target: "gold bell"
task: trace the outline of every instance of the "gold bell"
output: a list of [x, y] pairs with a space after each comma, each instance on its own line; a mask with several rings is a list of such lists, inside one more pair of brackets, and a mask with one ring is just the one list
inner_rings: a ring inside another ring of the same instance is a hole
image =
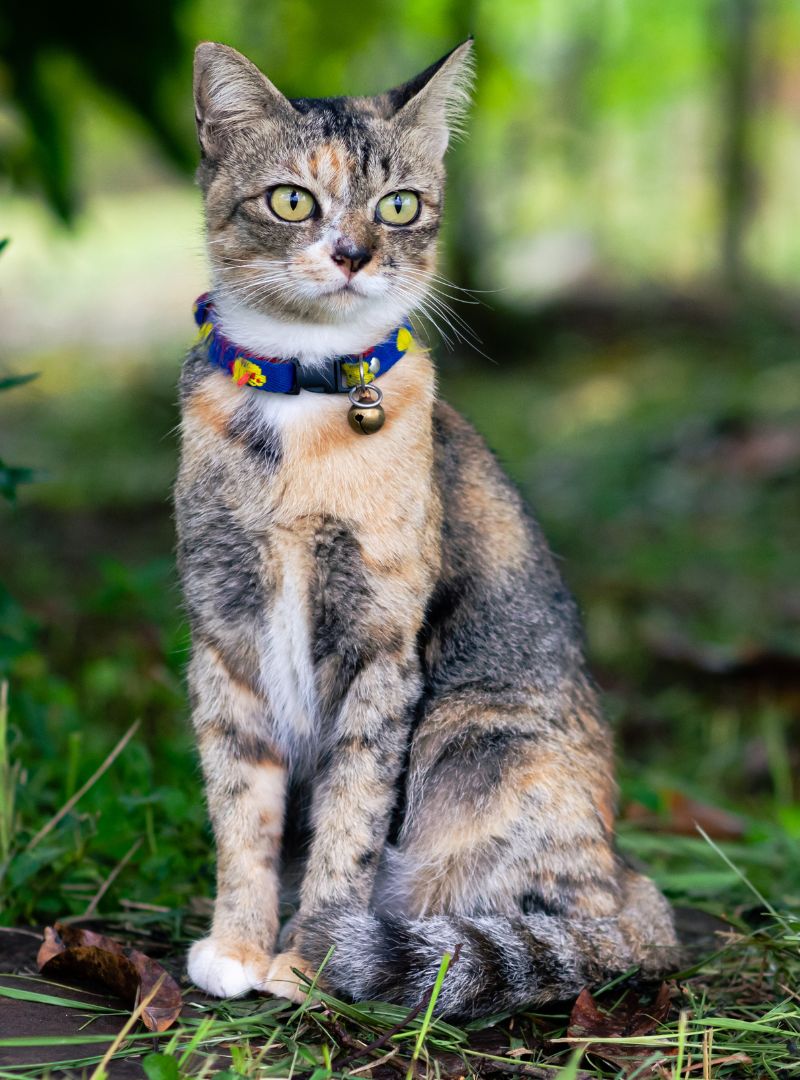
[[348, 412], [348, 422], [353, 430], [366, 434], [374, 433], [381, 429], [385, 421], [385, 412], [381, 405], [383, 394], [379, 387], [368, 385], [362, 385], [354, 387], [349, 391], [349, 397], [352, 404]]

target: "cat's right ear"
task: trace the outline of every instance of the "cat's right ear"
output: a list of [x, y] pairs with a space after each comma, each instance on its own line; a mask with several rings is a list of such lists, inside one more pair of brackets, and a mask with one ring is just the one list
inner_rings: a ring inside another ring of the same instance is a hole
[[196, 47], [194, 59], [194, 96], [198, 138], [204, 155], [214, 158], [230, 133], [269, 115], [290, 114], [294, 111], [288, 99], [244, 56], [229, 46], [211, 42], [203, 42]]
[[404, 84], [378, 96], [377, 101], [397, 123], [408, 125], [423, 136], [431, 153], [438, 158], [443, 157], [451, 136], [459, 134], [469, 101], [473, 69], [473, 39], [470, 37], [424, 71]]

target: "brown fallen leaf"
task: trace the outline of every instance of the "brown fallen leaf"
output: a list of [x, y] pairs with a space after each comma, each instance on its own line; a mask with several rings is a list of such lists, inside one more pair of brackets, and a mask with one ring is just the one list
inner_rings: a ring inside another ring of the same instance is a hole
[[789, 474], [797, 469], [800, 459], [800, 432], [794, 427], [787, 427], [760, 425], [749, 430], [739, 431], [718, 440], [708, 458], [707, 464], [719, 471], [737, 476], [741, 475], [756, 479], [764, 479]]
[[655, 815], [640, 803], [632, 802], [625, 808], [624, 818], [654, 831], [691, 836], [698, 836], [698, 825], [713, 839], [727, 840], [740, 839], [746, 831], [745, 822], [738, 816], [723, 809], [692, 799], [677, 791], [665, 791], [662, 797], [664, 809], [661, 815]]
[[[567, 1039], [578, 1039], [635, 1038], [652, 1034], [667, 1017], [670, 1006], [670, 986], [663, 982], [655, 999], [649, 1004], [642, 1004], [640, 994], [629, 988], [614, 1005], [613, 1011], [601, 1009], [590, 992], [585, 988], [577, 999], [571, 1013], [567, 1033]], [[622, 1068], [624, 1076], [628, 1076], [639, 1068], [644, 1060], [653, 1054], [654, 1046], [645, 1044], [640, 1046], [626, 1044], [618, 1045], [588, 1041], [584, 1050]], [[665, 1047], [661, 1052], [666, 1057], [669, 1052]]]
[[160, 987], [142, 1013], [142, 1019], [148, 1030], [160, 1032], [170, 1027], [178, 1017], [182, 1006], [182, 995], [177, 983], [160, 964], [137, 950], [125, 947], [116, 941], [93, 931], [58, 923], [44, 930], [44, 939], [37, 956], [37, 967], [41, 974], [75, 980], [93, 985], [100, 984], [121, 998], [132, 1008], [150, 993], [160, 980]]

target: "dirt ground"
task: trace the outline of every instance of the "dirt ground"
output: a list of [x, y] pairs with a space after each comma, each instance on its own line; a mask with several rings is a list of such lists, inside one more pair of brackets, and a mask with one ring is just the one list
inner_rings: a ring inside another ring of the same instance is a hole
[[[125, 1020], [124, 1016], [82, 1012], [52, 1005], [3, 997], [0, 1001], [0, 1039], [12, 1037], [75, 1037], [84, 1032], [94, 1035], [116, 1035]], [[61, 990], [36, 978], [36, 958], [42, 935], [32, 930], [11, 930], [0, 928], [0, 986], [38, 993], [47, 993], [110, 1008], [126, 1009], [120, 1000], [99, 987], [88, 990], [74, 986]], [[0, 1069], [41, 1064], [43, 1074], [48, 1063], [99, 1055], [106, 1049], [106, 1044], [88, 1043], [69, 1043], [69, 1048], [57, 1045], [33, 1047], [0, 1047]], [[108, 1072], [112, 1080], [140, 1080], [145, 1074], [137, 1058], [111, 1062]], [[159, 961], [176, 977], [180, 976], [181, 962], [179, 957], [163, 958]], [[54, 1069], [52, 1075], [75, 1076], [81, 1072]], [[158, 1045], [155, 1039], [147, 1051], [156, 1050]], [[30, 1075], [37, 1080], [41, 1074], [32, 1071]]]

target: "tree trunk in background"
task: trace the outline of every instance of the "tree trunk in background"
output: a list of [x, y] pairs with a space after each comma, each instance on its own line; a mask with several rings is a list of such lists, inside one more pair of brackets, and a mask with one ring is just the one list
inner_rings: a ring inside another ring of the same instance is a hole
[[[475, 172], [468, 161], [469, 147], [462, 147], [462, 155], [452, 157], [447, 164], [447, 183], [446, 196], [448, 207], [447, 215], [450, 225], [448, 233], [448, 248], [455, 280], [461, 287], [476, 288], [482, 284], [477, 270], [480, 252], [485, 239], [480, 200], [475, 193]], [[450, 6], [450, 20], [453, 31], [453, 44], [464, 40], [471, 34], [477, 34], [478, 11], [474, 0], [453, 0]]]
[[755, 204], [756, 186], [755, 166], [751, 156], [751, 133], [755, 94], [756, 42], [760, 0], [720, 0], [711, 32], [719, 41], [721, 115], [722, 127], [720, 162], [720, 200], [721, 204], [720, 271], [724, 285], [731, 290], [739, 290], [747, 276], [746, 254], [744, 250], [747, 230]]

